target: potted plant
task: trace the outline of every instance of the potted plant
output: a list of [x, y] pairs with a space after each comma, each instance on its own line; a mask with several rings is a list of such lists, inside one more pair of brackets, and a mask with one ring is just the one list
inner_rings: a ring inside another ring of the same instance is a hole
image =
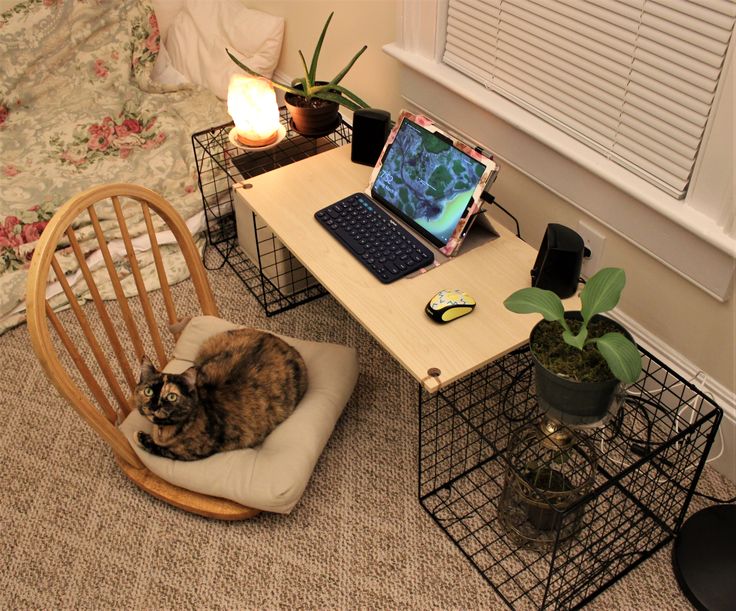
[[[338, 74], [329, 81], [318, 80], [317, 75], [318, 62], [323, 42], [334, 12], [331, 12], [326, 21], [316, 45], [309, 67], [301, 50], [299, 54], [304, 71], [304, 77], [294, 79], [290, 85], [269, 79], [273, 86], [285, 92], [285, 101], [293, 122], [294, 129], [299, 133], [309, 136], [325, 135], [336, 128], [339, 123], [339, 105], [354, 111], [363, 108], [367, 108], [368, 104], [340, 83], [368, 46], [364, 45]], [[226, 49], [227, 53], [231, 60], [250, 75], [265, 78], [241, 62]]]
[[582, 424], [598, 421], [606, 415], [621, 383], [630, 384], [637, 380], [641, 371], [641, 356], [629, 333], [620, 324], [601, 314], [615, 308], [626, 281], [624, 270], [617, 268], [604, 268], [591, 277], [580, 294], [581, 310], [565, 312], [562, 302], [554, 292], [534, 287], [522, 289], [509, 296], [503, 304], [510, 310], [519, 313], [540, 313], [544, 318], [533, 329], [530, 335], [530, 351], [534, 362], [537, 397], [541, 408], [560, 421], [571, 424]]

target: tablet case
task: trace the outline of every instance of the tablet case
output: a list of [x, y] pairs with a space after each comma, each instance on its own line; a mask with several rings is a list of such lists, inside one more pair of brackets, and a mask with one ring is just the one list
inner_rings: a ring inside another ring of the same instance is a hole
[[387, 139], [379, 158], [372, 172], [367, 194], [371, 195], [374, 184], [382, 166], [382, 160], [395, 138], [404, 120], [409, 120], [429, 131], [439, 133], [443, 139], [450, 141], [454, 147], [484, 164], [486, 168], [473, 193], [473, 200], [462, 219], [455, 228], [452, 235], [445, 245], [437, 250], [448, 258], [457, 255], [461, 246], [473, 223], [479, 215], [483, 203], [481, 195], [492, 183], [497, 175], [499, 168], [491, 156], [484, 155], [480, 150], [472, 147], [446, 133], [425, 116], [414, 114], [404, 110], [400, 114]]

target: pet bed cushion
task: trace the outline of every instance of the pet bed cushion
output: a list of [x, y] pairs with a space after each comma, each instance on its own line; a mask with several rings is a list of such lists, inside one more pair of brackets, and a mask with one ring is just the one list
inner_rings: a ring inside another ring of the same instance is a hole
[[254, 70], [268, 78], [272, 76], [278, 62], [284, 33], [284, 18], [249, 9], [240, 3], [221, 0], [206, 2], [199, 0], [188, 0], [185, 6], [176, 16], [168, 29], [165, 45], [174, 68], [194, 83], [207, 88], [222, 100], [226, 99], [230, 76], [245, 73], [232, 62], [226, 53], [225, 48], [229, 49], [234, 56]]
[[[281, 337], [300, 352], [308, 369], [308, 390], [291, 416], [272, 431], [259, 447], [219, 453], [198, 461], [177, 461], [149, 454], [138, 445], [134, 435], [140, 430], [150, 432], [152, 424], [135, 410], [119, 426], [143, 463], [154, 473], [166, 481], [186, 489], [235, 501], [245, 506], [276, 513], [289, 513], [302, 496], [315, 465], [357, 381], [358, 363], [355, 349], [339, 345]], [[190, 367], [201, 343], [212, 335], [242, 326], [211, 316], [200, 316], [192, 319], [182, 333], [174, 349], [174, 357], [165, 368], [165, 372], [178, 373]]]

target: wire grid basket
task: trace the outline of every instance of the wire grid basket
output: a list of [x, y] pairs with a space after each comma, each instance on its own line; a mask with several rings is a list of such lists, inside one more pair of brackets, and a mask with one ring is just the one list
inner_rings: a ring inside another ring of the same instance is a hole
[[[532, 362], [527, 345], [432, 395], [420, 390], [419, 500], [427, 512], [510, 607], [516, 609], [579, 608], [669, 542], [680, 528], [717, 431], [723, 412], [713, 401], [642, 348], [643, 372], [638, 382], [627, 388], [613, 413], [597, 426], [577, 427], [574, 432], [596, 451], [593, 487], [575, 503], [559, 513], [549, 544], [541, 548], [527, 545], [506, 528], [498, 510], [508, 476], [523, 476], [509, 460], [515, 434], [543, 419], [535, 397]], [[573, 515], [579, 523], [571, 537], [562, 532]]]
[[342, 120], [335, 131], [322, 137], [305, 137], [298, 134], [291, 128], [288, 112], [283, 106], [280, 110], [280, 119], [286, 130], [285, 138], [276, 146], [262, 151], [247, 151], [232, 144], [229, 135], [234, 125], [230, 122], [192, 134], [192, 142], [198, 175], [198, 182], [206, 218], [208, 245], [214, 248], [263, 307], [265, 314], [271, 316], [326, 294], [324, 289], [274, 235], [260, 217], [251, 212], [252, 227], [246, 227], [254, 246], [250, 252], [245, 252], [238, 240], [238, 228], [234, 205], [233, 187], [247, 179], [351, 142], [351, 127]]

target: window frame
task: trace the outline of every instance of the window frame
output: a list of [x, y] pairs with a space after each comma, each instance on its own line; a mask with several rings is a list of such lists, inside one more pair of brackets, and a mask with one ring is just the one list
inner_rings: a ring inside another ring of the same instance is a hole
[[490, 91], [442, 62], [448, 1], [401, 0], [399, 15], [399, 40], [384, 47], [385, 51], [401, 63], [401, 95], [411, 105], [443, 122], [450, 129], [490, 150], [503, 162], [508, 163], [640, 248], [720, 301], [726, 301], [731, 294], [736, 263], [736, 222], [734, 218], [734, 162], [733, 147], [736, 110], [733, 103], [734, 35], [731, 40], [714, 104], [714, 113], [708, 122], [687, 195], [683, 200], [673, 198], [617, 164], [500, 95]]

